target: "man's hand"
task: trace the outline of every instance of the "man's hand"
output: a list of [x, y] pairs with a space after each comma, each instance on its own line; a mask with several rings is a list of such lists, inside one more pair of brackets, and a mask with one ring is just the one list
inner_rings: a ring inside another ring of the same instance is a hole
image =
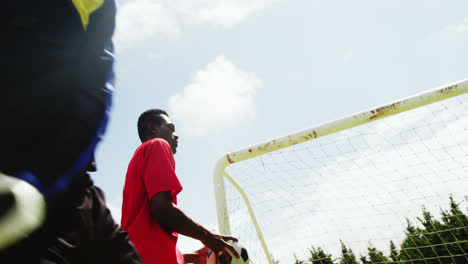
[[201, 241], [205, 246], [209, 248], [218, 256], [220, 256], [220, 253], [224, 253], [223, 255], [227, 257], [228, 256], [229, 256], [231, 252], [236, 258], [237, 258], [241, 257], [239, 255], [233, 246], [226, 242], [230, 240], [234, 241], [238, 241], [238, 239], [234, 237], [230, 236], [226, 236], [214, 233], [208, 231], [205, 238]]

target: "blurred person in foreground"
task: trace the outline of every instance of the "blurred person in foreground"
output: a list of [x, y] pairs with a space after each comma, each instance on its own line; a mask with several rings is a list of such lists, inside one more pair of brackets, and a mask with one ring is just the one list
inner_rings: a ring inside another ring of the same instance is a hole
[[[2, 125], [0, 140], [0, 178], [13, 177], [27, 182], [40, 192], [46, 203], [45, 220], [37, 227], [27, 229], [17, 225], [5, 225], [0, 227], [0, 262], [27, 263], [39, 262], [56, 240], [68, 232], [79, 232], [83, 230], [74, 230], [73, 220], [62, 213], [80, 209], [77, 204], [86, 200], [70, 198], [76, 193], [80, 196], [88, 196], [90, 189], [81, 185], [89, 179], [86, 169], [92, 164], [95, 148], [105, 132], [110, 111], [114, 77], [113, 68], [114, 60], [112, 38], [115, 26], [116, 7], [114, 0], [49, 0], [45, 1], [21, 0], [2, 3], [2, 40], [0, 48], [3, 52], [1, 63], [2, 75], [0, 118]], [[1, 187], [12, 190], [0, 196], [0, 219], [7, 218], [8, 213], [20, 199], [22, 193], [11, 194], [17, 184], [6, 187], [5, 181], [0, 181]], [[100, 212], [106, 214], [105, 203], [97, 204], [103, 193], [93, 189], [95, 196], [91, 207], [98, 206]], [[9, 229], [25, 230], [11, 237]], [[93, 222], [91, 215], [85, 214], [81, 220]], [[62, 259], [56, 263], [78, 263], [71, 260]], [[39, 214], [26, 216], [30, 218], [39, 218]], [[89, 239], [100, 239], [93, 236]]]

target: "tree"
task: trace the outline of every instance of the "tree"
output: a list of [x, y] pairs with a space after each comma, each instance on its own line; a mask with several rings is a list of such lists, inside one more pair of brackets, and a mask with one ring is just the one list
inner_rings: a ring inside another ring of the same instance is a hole
[[279, 264], [279, 261], [277, 260], [273, 257], [272, 258], [272, 264]]
[[295, 260], [294, 264], [305, 264], [307, 263], [303, 260], [300, 260], [296, 257], [298, 256], [294, 256]]
[[351, 249], [347, 248], [345, 244], [340, 239], [341, 247], [341, 259], [339, 263], [340, 264], [358, 264], [356, 257]]
[[385, 263], [389, 262], [388, 258], [384, 255], [384, 253], [371, 246], [371, 247], [368, 248], [368, 255], [371, 263]]
[[331, 254], [327, 254], [323, 249], [319, 247], [316, 250], [313, 246], [310, 250], [309, 248], [310, 256], [308, 260], [310, 264], [334, 264]]
[[416, 228], [408, 221], [406, 237], [402, 244], [398, 260], [409, 260], [414, 264], [425, 264], [428, 259], [431, 263], [448, 264], [456, 264], [467, 263], [467, 258], [466, 253], [468, 249], [468, 244], [467, 242], [468, 234], [467, 230], [468, 222], [467, 216], [459, 209], [459, 205], [454, 201], [452, 196], [450, 196], [450, 209], [447, 211], [441, 210], [442, 217], [440, 222], [437, 220], [423, 207], [423, 218], [417, 218], [423, 228]]
[[[406, 236], [402, 242], [399, 250], [392, 240], [390, 243], [390, 254], [388, 257], [381, 251], [372, 246], [368, 246], [368, 252], [367, 256], [360, 256], [359, 260], [361, 264], [371, 264], [380, 263], [395, 264], [399, 263], [410, 264], [468, 264], [468, 216], [460, 210], [460, 206], [454, 200], [450, 195], [450, 208], [447, 210], [441, 210], [441, 219], [437, 220], [426, 208], [422, 207], [422, 217], [416, 218], [420, 225], [414, 226], [408, 218], [405, 233]], [[320, 247], [316, 248], [313, 247], [309, 250], [310, 254], [308, 261], [299, 260], [296, 258], [295, 264], [359, 264], [353, 251], [349, 248], [340, 239], [341, 247], [341, 257], [335, 260]]]
[[398, 252], [396, 247], [393, 241], [390, 241], [390, 254], [389, 258], [393, 261], [389, 263], [393, 263], [391, 264], [395, 263], [398, 263]]

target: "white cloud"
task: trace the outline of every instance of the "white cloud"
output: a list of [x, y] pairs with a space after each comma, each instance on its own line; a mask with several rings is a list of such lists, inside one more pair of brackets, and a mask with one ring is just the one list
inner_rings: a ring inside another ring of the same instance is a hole
[[458, 25], [454, 25], [447, 27], [447, 30], [459, 33], [468, 33], [468, 17], [465, 17], [463, 21], [459, 24]]
[[354, 55], [354, 53], [352, 49], [350, 49], [346, 51], [343, 56], [343, 60], [345, 63], [350, 61], [350, 59], [351, 61]]
[[180, 34], [181, 30], [175, 15], [174, 10], [157, 0], [134, 0], [132, 1], [126, 1], [118, 7], [116, 31], [114, 37], [116, 43], [116, 47], [121, 50], [140, 42], [147, 40], [157, 34], [163, 35], [170, 38], [177, 38]]
[[189, 23], [200, 23], [223, 27], [231, 27], [238, 24], [256, 12], [260, 11], [272, 5], [272, 4], [278, 0], [225, 0], [221, 1], [217, 0], [194, 0], [190, 1], [182, 0], [175, 1], [177, 10], [180, 12]]
[[176, 38], [180, 36], [183, 24], [206, 24], [218, 27], [232, 27], [240, 23], [250, 16], [270, 6], [279, 0], [190, 0], [192, 1], [182, 0], [165, 1], [159, 0], [128, 0], [124, 1], [119, 1], [116, 31], [114, 38], [118, 49], [123, 50], [137, 43], [142, 42], [155, 36], [159, 35], [170, 38]]
[[466, 17], [463, 22], [463, 23], [460, 24], [456, 26], [455, 30], [457, 31], [455, 32], [464, 33], [468, 33], [468, 17]]
[[150, 61], [156, 61], [161, 59], [161, 54], [160, 54], [153, 52], [150, 51], [147, 55], [147, 59]]
[[208, 64], [205, 68], [197, 72], [194, 77], [192, 83], [186, 86], [182, 94], [176, 94], [169, 99], [169, 108], [172, 117], [177, 120], [182, 131], [190, 131], [189, 135], [196, 137], [219, 131], [225, 128], [234, 127], [248, 120], [253, 118], [255, 111], [254, 99], [257, 89], [261, 87], [261, 80], [253, 74], [239, 69], [232, 63], [227, 60], [222, 56], [218, 56], [214, 61]]

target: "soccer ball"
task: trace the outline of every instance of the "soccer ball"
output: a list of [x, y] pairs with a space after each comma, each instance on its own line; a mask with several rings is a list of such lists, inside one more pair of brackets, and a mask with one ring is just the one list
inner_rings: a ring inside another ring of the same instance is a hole
[[[230, 241], [227, 242], [232, 245], [240, 256], [240, 258], [236, 258], [230, 253], [229, 259], [231, 264], [249, 264], [250, 262], [246, 248], [238, 242]], [[217, 259], [214, 253], [210, 250], [208, 254], [207, 264], [227, 264], [225, 260], [225, 258], [221, 258]]]

